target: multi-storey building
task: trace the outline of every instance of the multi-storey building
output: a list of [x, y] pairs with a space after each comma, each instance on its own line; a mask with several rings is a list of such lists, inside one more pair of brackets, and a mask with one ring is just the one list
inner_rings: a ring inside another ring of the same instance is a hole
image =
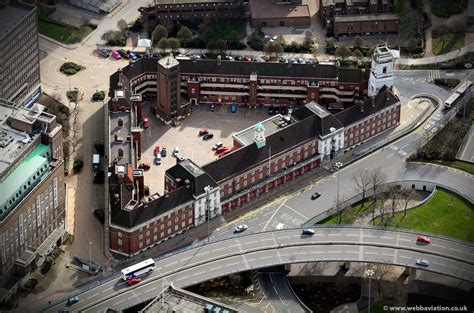
[[[366, 99], [369, 74], [369, 70], [353, 68], [341, 68], [334, 64], [301, 64], [246, 62], [213, 60], [195, 60], [181, 59], [177, 60], [170, 56], [158, 61], [152, 58], [144, 58], [123, 68], [120, 72], [116, 73], [113, 79], [117, 79], [121, 85], [128, 89], [124, 91], [133, 94], [155, 94], [158, 100], [155, 107], [158, 115], [164, 120], [175, 118], [186, 112], [186, 106], [189, 102], [193, 104], [204, 103], [227, 104], [234, 103], [253, 107], [277, 105], [291, 107], [298, 107], [309, 101], [314, 101], [331, 111], [339, 111], [349, 107], [355, 103]], [[178, 85], [180, 93], [174, 92]]]
[[0, 103], [0, 275], [3, 282], [13, 273], [24, 274], [41, 264], [45, 257], [61, 239], [65, 232], [65, 187], [62, 149], [62, 126], [56, 122], [56, 117], [46, 112], [44, 106], [35, 103], [30, 109], [22, 108], [17, 108], [5, 103]]
[[251, 23], [253, 27], [275, 27], [294, 26], [307, 27], [311, 26], [311, 16], [308, 4], [302, 4], [302, 0], [250, 0]]
[[[142, 73], [144, 63], [138, 66], [123, 70], [111, 76], [111, 85], [106, 132], [109, 166], [108, 184], [109, 208], [109, 245], [112, 252], [128, 256], [135, 255], [189, 228], [197, 226], [220, 214], [226, 214], [233, 208], [241, 206], [257, 198], [264, 196], [270, 191], [313, 171], [323, 163], [361, 143], [399, 125], [400, 117], [400, 101], [387, 86], [380, 87], [377, 94], [333, 114], [324, 107], [311, 100], [300, 106], [289, 116], [276, 115], [238, 133], [233, 136], [233, 152], [202, 166], [197, 165], [189, 159], [182, 160], [165, 172], [164, 195], [147, 195], [143, 173], [137, 166], [141, 155], [141, 130], [139, 126], [143, 108], [141, 95], [131, 95], [128, 100], [126, 95], [137, 91], [130, 85], [138, 73]], [[148, 82], [139, 88], [152, 88]], [[173, 62], [165, 60], [166, 64], [174, 68]], [[278, 64], [272, 64], [277, 71]]]
[[0, 98], [17, 104], [30, 106], [40, 94], [40, 77], [39, 56], [37, 10], [35, 6], [17, 1], [10, 1], [10, 4], [0, 4]]
[[320, 13], [323, 26], [326, 28], [327, 36], [333, 36], [336, 38], [343, 35], [351, 36], [354, 35], [380, 34], [398, 34], [398, 17], [395, 13], [394, 0], [344, 0], [340, 1], [332, 0], [320, 0]]
[[139, 8], [145, 27], [152, 29], [158, 24], [164, 24], [173, 23], [179, 21], [214, 20], [218, 19], [231, 20], [238, 20], [245, 19], [248, 8], [248, 0], [162, 0], [154, 6], [144, 7]]

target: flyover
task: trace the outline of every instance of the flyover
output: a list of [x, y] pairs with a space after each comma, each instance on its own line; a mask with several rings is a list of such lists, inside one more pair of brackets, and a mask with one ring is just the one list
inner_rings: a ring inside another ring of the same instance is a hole
[[[416, 268], [457, 278], [470, 284], [474, 282], [474, 244], [434, 235], [429, 245], [423, 245], [416, 242], [418, 233], [404, 230], [348, 226], [337, 226], [335, 227], [317, 227], [315, 236], [301, 236], [301, 229], [292, 229], [239, 235], [175, 253], [158, 260], [156, 270], [144, 278], [140, 284], [130, 287], [117, 275], [112, 276], [108, 280], [94, 284], [77, 293], [80, 302], [70, 307], [71, 311], [92, 312], [103, 312], [108, 308], [121, 310], [155, 297], [162, 289], [164, 284], [172, 284], [181, 288], [200, 283], [214, 278], [248, 270], [290, 263], [328, 261], [340, 261], [382, 263]], [[66, 306], [64, 301], [46, 310], [46, 312], [56, 312]], [[430, 263], [428, 267], [416, 266], [416, 259], [427, 259]]]

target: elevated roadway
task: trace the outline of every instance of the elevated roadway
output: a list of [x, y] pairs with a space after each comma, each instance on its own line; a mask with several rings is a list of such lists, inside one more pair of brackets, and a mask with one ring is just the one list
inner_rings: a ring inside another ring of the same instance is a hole
[[[432, 242], [428, 245], [422, 245], [416, 242], [418, 234], [413, 232], [365, 227], [341, 226], [337, 227], [317, 227], [315, 236], [301, 236], [301, 229], [292, 229], [240, 235], [183, 251], [164, 258], [158, 261], [156, 270], [143, 278], [142, 282], [129, 288], [118, 275], [114, 278], [79, 294], [79, 302], [70, 307], [71, 311], [92, 312], [103, 312], [108, 308], [121, 310], [155, 297], [162, 289], [164, 283], [170, 283], [181, 288], [197, 284], [211, 279], [243, 271], [290, 263], [325, 261], [342, 261], [384, 263], [416, 268], [457, 278], [470, 283], [474, 282], [474, 246], [469, 243], [432, 235]], [[56, 312], [66, 306], [65, 301], [47, 310], [47, 312]], [[421, 267], [415, 264], [417, 259], [425, 259], [429, 261], [429, 267]]]

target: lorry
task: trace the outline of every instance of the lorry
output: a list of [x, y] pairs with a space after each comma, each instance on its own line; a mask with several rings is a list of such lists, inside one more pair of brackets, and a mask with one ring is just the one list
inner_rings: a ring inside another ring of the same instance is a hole
[[93, 154], [92, 159], [92, 163], [93, 171], [98, 171], [99, 169], [100, 159], [100, 155], [98, 154]]

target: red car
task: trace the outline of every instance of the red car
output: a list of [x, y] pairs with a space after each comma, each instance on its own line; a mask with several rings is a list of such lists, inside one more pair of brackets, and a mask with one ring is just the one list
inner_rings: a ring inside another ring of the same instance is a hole
[[145, 117], [143, 120], [143, 127], [144, 129], [148, 129], [149, 127], [149, 122], [148, 118]]
[[154, 153], [155, 156], [160, 154], [160, 146], [155, 146]]
[[251, 61], [252, 60], [251, 56], [247, 56], [249, 55], [245, 56], [244, 56], [243, 60], [246, 61]]
[[431, 242], [431, 239], [425, 236], [420, 235], [419, 237], [418, 235], [417, 242], [428, 244]]
[[138, 168], [141, 169], [147, 170], [151, 168], [149, 167], [151, 167], [149, 163], [142, 163], [140, 164], [139, 164]]
[[223, 145], [215, 149], [216, 153], [221, 153], [228, 149], [230, 149]]
[[199, 136], [203, 136], [209, 133], [208, 129], [205, 128], [205, 129], [200, 130], [199, 132]]
[[218, 154], [218, 157], [222, 157], [228, 154], [233, 151], [234, 151], [234, 148], [228, 148], [226, 149], [222, 152]]
[[128, 278], [127, 283], [129, 286], [134, 285], [140, 282], [142, 280], [139, 278], [134, 278], [136, 277], [129, 279]]

